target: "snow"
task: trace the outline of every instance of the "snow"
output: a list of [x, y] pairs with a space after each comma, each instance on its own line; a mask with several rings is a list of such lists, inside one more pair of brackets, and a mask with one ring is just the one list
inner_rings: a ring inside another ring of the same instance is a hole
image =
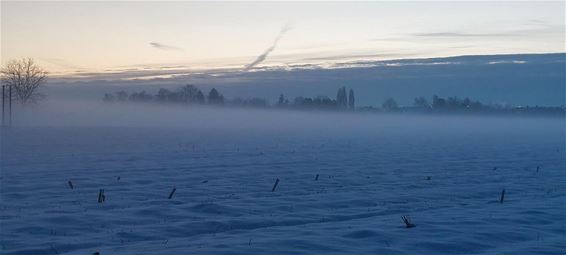
[[[20, 125], [2, 131], [1, 193], [1, 254], [123, 254], [490, 254], [499, 253], [564, 254], [566, 250], [566, 171], [564, 119], [527, 118], [399, 116], [362, 114], [314, 113], [218, 109], [192, 110], [179, 120], [181, 110], [171, 109], [161, 116], [155, 113], [162, 110], [144, 111], [150, 118], [117, 121], [116, 116], [128, 116], [123, 112], [105, 113], [115, 121], [101, 122], [104, 110], [81, 116], [69, 114], [45, 114], [30, 121], [31, 113], [21, 113], [17, 120]], [[401, 219], [402, 215], [409, 215], [416, 227], [406, 229]], [[106, 200], [102, 203], [97, 202], [99, 189], [105, 189]], [[503, 188], [506, 192], [504, 203], [498, 202]], [[275, 192], [271, 191], [276, 179], [280, 180]], [[168, 199], [173, 187], [177, 192]]]

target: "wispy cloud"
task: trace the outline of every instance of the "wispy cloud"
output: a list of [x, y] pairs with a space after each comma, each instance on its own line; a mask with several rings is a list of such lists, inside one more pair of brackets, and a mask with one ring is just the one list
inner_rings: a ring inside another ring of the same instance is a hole
[[249, 64], [245, 66], [244, 71], [247, 71], [256, 66], [264, 61], [267, 57], [276, 47], [279, 41], [287, 32], [293, 28], [294, 27], [290, 24], [286, 24], [281, 30], [270, 47], [268, 48], [252, 62]]
[[[531, 37], [537, 35], [563, 35], [565, 27], [563, 24], [557, 24], [549, 23], [543, 20], [535, 19], [532, 19], [521, 22], [517, 22], [506, 24], [503, 28], [501, 24], [491, 24], [491, 26], [485, 25], [491, 31], [471, 31], [467, 30], [430, 31], [425, 31], [416, 33], [404, 34], [398, 34], [387, 37], [375, 38], [369, 39], [369, 41], [406, 41], [412, 39], [459, 39], [463, 40], [470, 39], [515, 39], [521, 37]], [[499, 26], [500, 30], [493, 30]]]
[[332, 55], [328, 56], [312, 57], [303, 58], [302, 60], [308, 61], [317, 60], [324, 61], [339, 60], [360, 59], [365, 59], [372, 60], [376, 58], [393, 58], [411, 56], [415, 54], [399, 53], [384, 53], [382, 54], [352, 54]]
[[173, 46], [164, 44], [157, 42], [152, 42], [148, 43], [153, 47], [158, 49], [170, 51], [181, 51], [184, 49], [177, 47]]
[[50, 64], [53, 65], [64, 68], [69, 69], [81, 70], [84, 69], [82, 66], [79, 66], [72, 63], [64, 59], [58, 58], [39, 58], [39, 60]]
[[457, 37], [461, 38], [482, 37], [482, 38], [489, 37], [507, 37], [520, 36], [523, 34], [515, 33], [474, 33], [454, 32], [435, 32], [431, 33], [420, 33], [412, 34], [413, 36], [422, 37], [432, 37], [439, 38], [437, 37], [449, 38], [449, 37], [453, 38]]
[[532, 19], [527, 21], [510, 25], [507, 27], [512, 27], [512, 29], [504, 28], [499, 31], [491, 31], [486, 33], [482, 32], [467, 32], [469, 31], [461, 32], [449, 31], [427, 32], [410, 34], [409, 36], [425, 38], [509, 38], [531, 36], [543, 34], [564, 34], [564, 25], [560, 24], [552, 24], [542, 20]]

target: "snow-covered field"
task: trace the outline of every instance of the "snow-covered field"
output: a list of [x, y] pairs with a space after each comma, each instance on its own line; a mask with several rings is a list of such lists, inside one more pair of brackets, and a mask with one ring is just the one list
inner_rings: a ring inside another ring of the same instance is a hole
[[[16, 120], [21, 124], [2, 131], [0, 238], [2, 254], [127, 254], [492, 254], [497, 253], [542, 254], [566, 254], [566, 171], [564, 119], [472, 117], [392, 116], [387, 115], [223, 110], [187, 111], [168, 109], [166, 115], [149, 110], [137, 114], [105, 111], [76, 114], [37, 114], [45, 109], [37, 109], [36, 113], [21, 113]], [[402, 215], [409, 215], [416, 227], [406, 229], [401, 219]], [[99, 189], [104, 189], [105, 202], [97, 202]], [[506, 190], [503, 204], [499, 202], [502, 189]], [[272, 189], [276, 179], [281, 180], [273, 193]], [[168, 199], [174, 186], [177, 191]]]

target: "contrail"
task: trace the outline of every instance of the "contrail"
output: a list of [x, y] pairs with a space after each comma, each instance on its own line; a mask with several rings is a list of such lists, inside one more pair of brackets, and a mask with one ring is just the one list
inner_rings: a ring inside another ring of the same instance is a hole
[[245, 66], [244, 71], [247, 71], [264, 61], [270, 53], [274, 50], [277, 45], [279, 41], [285, 34], [286, 33], [294, 27], [290, 24], [286, 24], [281, 30], [270, 47], [268, 48], [251, 63]]
[[177, 51], [182, 51], [183, 49], [173, 46], [167, 45], [157, 42], [150, 42], [149, 44], [153, 47], [163, 50], [167, 50], [172, 51], [170, 50]]

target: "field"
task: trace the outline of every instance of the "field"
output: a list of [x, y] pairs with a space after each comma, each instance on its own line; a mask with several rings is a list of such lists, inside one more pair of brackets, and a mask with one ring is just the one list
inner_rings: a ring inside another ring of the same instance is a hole
[[[2, 131], [0, 237], [2, 254], [127, 254], [492, 254], [497, 253], [566, 254], [566, 169], [564, 119], [434, 116], [398, 116], [392, 115], [248, 111], [211, 109], [187, 121], [177, 109], [162, 110], [170, 117], [146, 111], [148, 118], [119, 119], [126, 113], [104, 114], [100, 112], [69, 116], [50, 115], [29, 121], [31, 113], [19, 115], [19, 125]], [[416, 227], [407, 228], [400, 218], [409, 215]], [[104, 189], [105, 201], [98, 203], [100, 189]], [[196, 109], [183, 116], [196, 116]]]

